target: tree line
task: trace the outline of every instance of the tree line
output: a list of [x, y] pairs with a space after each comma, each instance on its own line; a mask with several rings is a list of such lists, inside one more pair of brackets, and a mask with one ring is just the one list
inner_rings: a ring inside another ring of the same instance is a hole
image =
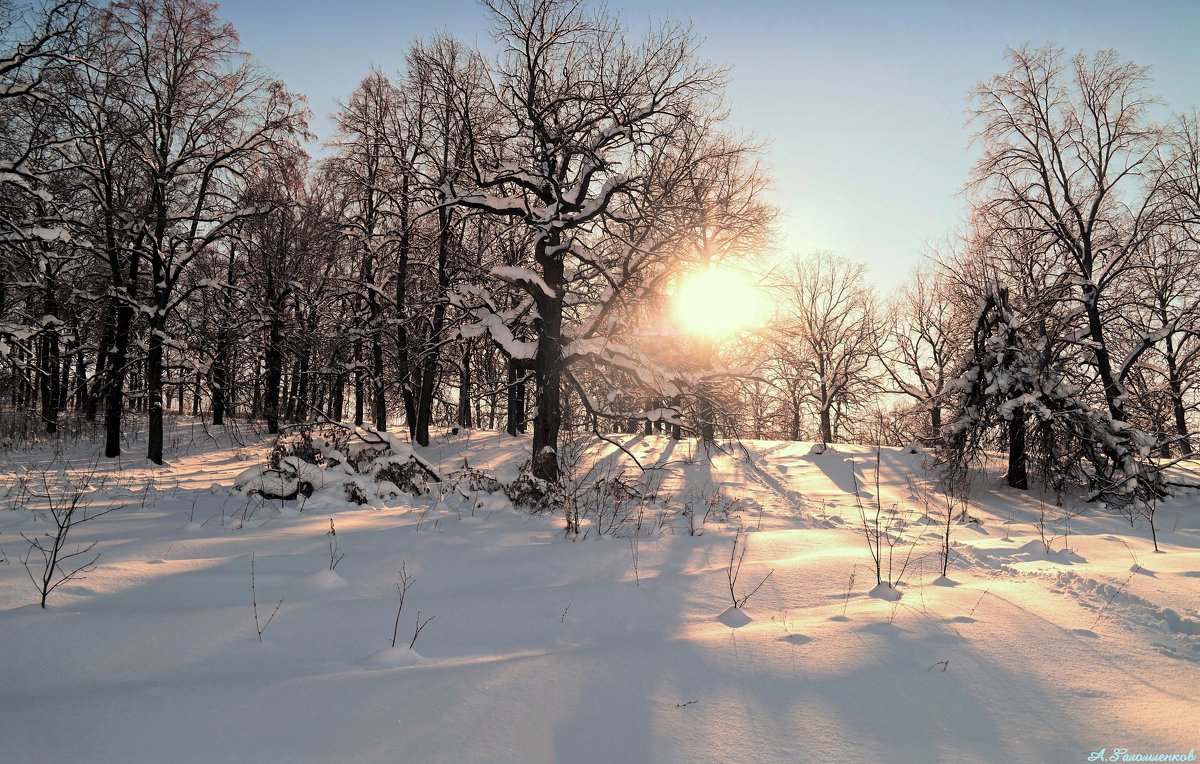
[[1194, 454], [1200, 399], [1200, 128], [1196, 113], [1169, 115], [1152, 93], [1150, 72], [1110, 51], [1069, 56], [1059, 48], [1009, 49], [1008, 70], [977, 86], [968, 101], [979, 156], [967, 184], [970, 218], [966, 231], [933, 256], [888, 300], [873, 299], [859, 266], [826, 253], [801, 260], [780, 280], [783, 307], [779, 331], [761, 355], [785, 393], [776, 403], [795, 438], [802, 411], [815, 423], [812, 439], [902, 443], [917, 436], [934, 445], [955, 476], [963, 476], [987, 451], [1006, 453], [1008, 485], [1026, 489], [1033, 477], [1058, 490], [1067, 484], [1092, 486], [1095, 497], [1145, 498], [1162, 491], [1162, 466]]
[[981, 156], [970, 177], [970, 227], [885, 301], [871, 292], [862, 266], [827, 252], [790, 260], [763, 278], [779, 309], [770, 327], [712, 346], [673, 325], [666, 306], [681, 273], [769, 249], [774, 218], [757, 141], [729, 129], [722, 94], [728, 73], [702, 59], [687, 24], [659, 23], [635, 40], [612, 15], [576, 0], [485, 0], [497, 49], [486, 54], [444, 34], [412, 43], [397, 74], [373, 69], [333, 115], [336, 128], [318, 161], [306, 154], [309, 115], [304, 100], [254, 62], [212, 4], [195, 0], [122, 0], [101, 6], [69, 0], [26, 11], [0, 7], [0, 391], [10, 412], [30, 412], [52, 433], [66, 411], [103, 424], [108, 457], [121, 453], [121, 424], [133, 411], [149, 420], [148, 459], [162, 462], [165, 411], [263, 420], [271, 433], [291, 423], [324, 419], [403, 429], [423, 445], [437, 427], [532, 429], [531, 472], [553, 481], [563, 428], [702, 436], [937, 443], [952, 464], [966, 465], [985, 450], [1008, 449], [1010, 484], [1024, 486], [1030, 473], [1122, 489], [1144, 485], [1149, 459], [1191, 453], [1197, 417], [1200, 131], [1195, 114], [1157, 121], [1148, 72], [1110, 52], [1069, 57], [1055, 48], [1010, 50], [1008, 71], [977, 87], [970, 100]]

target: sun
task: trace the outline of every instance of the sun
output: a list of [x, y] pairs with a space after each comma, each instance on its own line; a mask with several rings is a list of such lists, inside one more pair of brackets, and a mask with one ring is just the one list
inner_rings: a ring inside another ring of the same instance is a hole
[[710, 338], [724, 337], [743, 329], [763, 325], [770, 316], [771, 308], [767, 295], [753, 283], [746, 273], [730, 267], [715, 266], [683, 276], [673, 299], [673, 312], [676, 319], [688, 333]]

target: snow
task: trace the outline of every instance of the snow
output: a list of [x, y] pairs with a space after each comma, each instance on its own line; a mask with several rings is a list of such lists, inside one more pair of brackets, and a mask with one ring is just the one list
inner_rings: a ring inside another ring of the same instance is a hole
[[530, 285], [526, 288], [535, 287], [549, 299], [554, 299], [556, 294], [539, 274], [530, 269], [512, 266], [496, 266], [491, 269], [491, 275], [505, 282], [516, 285]]
[[[950, 576], [940, 577], [935, 525], [910, 524], [909, 534], [926, 533], [897, 587], [900, 600], [881, 599], [858, 520], [860, 503], [937, 517], [939, 504], [925, 504], [918, 489], [932, 480], [924, 455], [883, 448], [876, 493], [873, 449], [843, 444], [820, 453], [811, 444], [750, 441], [711, 450], [657, 436], [614, 436], [652, 471], [656, 496], [610, 535], [598, 536], [592, 516], [578, 539], [564, 538], [561, 516], [515, 511], [502, 494], [439, 483], [426, 496], [392, 495], [359, 506], [319, 490], [309, 500], [265, 501], [233, 489], [260, 479], [269, 441], [242, 432], [243, 447], [184, 418], [168, 423], [169, 468], [132, 460], [99, 463], [90, 507], [126, 506], [75, 528], [71, 543], [99, 542], [97, 569], [53, 592], [43, 612], [21, 563], [27, 536], [48, 529], [19, 486], [77, 476], [97, 459], [98, 445], [86, 442], [4, 454], [0, 473], [0, 626], [0, 761], [193, 762], [505, 762], [1084, 761], [1097, 750], [1185, 754], [1200, 744], [1195, 719], [1200, 673], [1200, 512], [1195, 494], [1161, 503], [1156, 512], [1161, 554], [1153, 553], [1148, 530], [1101, 506], [1049, 506], [1003, 486], [999, 462], [976, 480], [969, 510], [978, 521], [954, 526]], [[413, 453], [445, 477], [468, 464], [507, 480], [528, 457], [529, 440], [478, 431], [442, 436], [424, 450], [390, 436], [398, 458]], [[732, 608], [726, 569], [739, 526], [747, 546], [738, 595], [775, 571], [742, 608]], [[587, 451], [587, 465], [632, 466], [614, 447], [598, 442]], [[694, 512], [695, 536], [680, 509], [705, 497], [728, 511]], [[279, 605], [259, 644], [251, 599], [251, 557], [260, 627]], [[413, 579], [395, 628], [402, 568]], [[330, 569], [330, 519], [342, 560]], [[1044, 506], [1050, 552], [1035, 525]], [[418, 613], [429, 621], [410, 651]]]

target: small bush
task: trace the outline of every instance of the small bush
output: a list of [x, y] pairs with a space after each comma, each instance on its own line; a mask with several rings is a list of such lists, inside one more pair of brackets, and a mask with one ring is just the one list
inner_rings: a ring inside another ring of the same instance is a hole
[[344, 483], [343, 490], [345, 499], [350, 502], [360, 505], [365, 505], [369, 503], [370, 498], [366, 489], [359, 481], [348, 481]]
[[314, 441], [312, 427], [303, 426], [278, 436], [268, 456], [268, 464], [272, 470], [280, 470], [283, 460], [287, 457], [291, 456], [312, 464], [319, 465], [323, 464], [324, 460], [321, 448]]
[[503, 488], [505, 494], [514, 507], [537, 513], [555, 510], [563, 504], [563, 495], [560, 487], [539, 478], [534, 477], [526, 465], [521, 471], [518, 477]]
[[476, 468], [466, 466], [451, 473], [448, 476], [450, 490], [469, 491], [476, 493], [497, 493], [505, 490], [503, 484], [494, 477]]
[[398, 461], [385, 462], [375, 471], [374, 476], [377, 482], [390, 481], [401, 491], [416, 496], [425, 495], [429, 490], [428, 485], [429, 481], [427, 471], [416, 461], [410, 459], [402, 462]]

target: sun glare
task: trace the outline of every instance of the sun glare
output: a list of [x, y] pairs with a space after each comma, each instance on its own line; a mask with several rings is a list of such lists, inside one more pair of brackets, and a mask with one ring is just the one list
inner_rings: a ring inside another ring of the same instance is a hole
[[770, 304], [768, 298], [745, 273], [731, 268], [717, 266], [684, 276], [673, 299], [675, 319], [690, 333], [708, 337], [727, 336], [741, 329], [763, 325], [770, 315]]

